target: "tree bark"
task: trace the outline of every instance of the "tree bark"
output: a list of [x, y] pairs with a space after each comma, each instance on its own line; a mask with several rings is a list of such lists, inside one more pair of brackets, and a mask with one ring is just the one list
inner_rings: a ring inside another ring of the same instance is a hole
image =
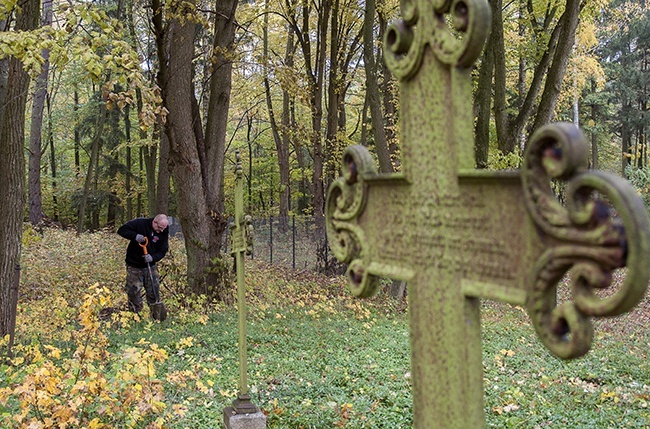
[[[100, 102], [100, 110], [94, 134], [91, 143], [91, 152], [83, 188], [79, 204], [78, 215], [77, 234], [81, 234], [83, 231], [87, 204], [90, 194], [92, 184], [93, 174], [96, 170], [98, 165], [101, 139], [104, 131], [104, 127], [107, 117], [107, 110], [105, 102]], [[91, 228], [94, 229], [96, 222], [91, 218]]]
[[208, 117], [205, 135], [205, 145], [207, 164], [207, 203], [210, 208], [220, 214], [224, 212], [223, 186], [226, 133], [232, 83], [232, 59], [228, 54], [234, 50], [236, 0], [226, 0], [216, 2], [214, 51], [213, 66], [213, 71], [210, 81], [210, 96], [208, 110]]
[[565, 10], [558, 24], [560, 28], [557, 46], [554, 52], [552, 64], [549, 69], [546, 78], [546, 82], [537, 112], [531, 134], [544, 125], [550, 122], [553, 116], [556, 103], [561, 90], [562, 83], [574, 43], [576, 30], [579, 20], [580, 11], [583, 5], [581, 0], [567, 0]]
[[[205, 294], [211, 299], [226, 301], [230, 299], [230, 283], [224, 280], [224, 269], [221, 263], [221, 239], [226, 227], [226, 222], [223, 212], [223, 173], [226, 127], [231, 85], [231, 60], [229, 55], [234, 41], [236, 0], [229, 0], [216, 3], [214, 54], [214, 70], [210, 80], [210, 97], [204, 147], [194, 126], [197, 119], [195, 95], [193, 89], [193, 65], [195, 26], [193, 21], [173, 19], [169, 22], [168, 35], [157, 33], [157, 37], [169, 37], [169, 53], [159, 52], [159, 57], [166, 61], [165, 72], [159, 75], [164, 104], [169, 112], [165, 129], [169, 140], [170, 169], [178, 195], [179, 216], [185, 239], [188, 264], [187, 273], [190, 290], [198, 294]], [[201, 160], [205, 160], [207, 166], [201, 166]], [[159, 39], [158, 46], [166, 46]]]
[[[25, 162], [24, 149], [25, 127], [25, 111], [30, 78], [16, 57], [9, 57], [8, 64], [7, 85], [2, 114], [0, 118], [0, 157], [3, 166], [0, 170], [0, 215], [0, 283], [0, 335], [9, 334], [10, 322], [15, 310], [11, 304], [11, 291], [14, 284], [16, 269], [20, 262], [23, 216], [25, 205]], [[23, 0], [18, 2], [20, 11], [16, 16], [16, 31], [27, 31], [35, 29], [38, 24], [40, 0]]]
[[[517, 92], [517, 102], [516, 104], [518, 109], [522, 109], [526, 91], [526, 78], [527, 60], [523, 52], [520, 52], [519, 56], [518, 67]], [[519, 32], [519, 36], [523, 41], [526, 36], [526, 12], [527, 0], [520, 0], [519, 7], [518, 28]]]
[[[36, 80], [32, 108], [30, 131], [29, 160], [28, 178], [29, 186], [29, 217], [32, 225], [38, 225], [44, 217], [42, 200], [41, 179], [42, 139], [43, 114], [48, 88], [49, 64], [49, 50], [45, 49], [41, 53], [44, 60], [41, 72]], [[52, 0], [43, 0], [43, 16], [41, 22], [42, 27], [51, 26], [52, 20]]]
[[[9, 58], [5, 57], [0, 60], [0, 117], [1, 119], [4, 115], [5, 102], [8, 89], [9, 60]], [[0, 32], [9, 31], [8, 22], [5, 20], [0, 20]]]
[[59, 216], [57, 180], [57, 168], [55, 152], [54, 139], [52, 128], [51, 99], [51, 98], [48, 94], [47, 101], [48, 133], [47, 131], [50, 153], [50, 164], [52, 183], [52, 200], [53, 208], [52, 219], [57, 222], [59, 221]]
[[193, 52], [194, 22], [183, 23], [173, 20], [170, 26], [170, 48], [168, 60], [169, 73], [175, 78], [162, 83], [164, 103], [168, 111], [166, 131], [170, 142], [170, 151], [171, 171], [178, 189], [179, 201], [179, 215], [185, 238], [188, 263], [188, 282], [192, 291], [198, 294], [205, 293], [205, 270], [208, 264], [203, 255], [208, 249], [209, 226], [206, 220], [207, 208], [197, 146], [194, 138], [192, 108], [192, 72], [191, 67]]
[[[599, 169], [598, 154], [598, 150], [597, 135], [595, 125], [597, 122], [597, 105], [595, 101], [592, 101], [591, 108], [591, 119], [593, 124], [591, 131], [591, 168], [595, 170]], [[591, 82], [591, 90], [592, 94], [596, 94], [596, 84], [593, 79]]]
[[[325, 157], [326, 167], [325, 183], [327, 187], [339, 174], [338, 167], [344, 147], [347, 129], [346, 100], [346, 95], [351, 83], [348, 78], [355, 72], [352, 64], [354, 59], [358, 59], [358, 51], [362, 49], [363, 27], [352, 14], [364, 12], [354, 0], [333, 0], [331, 12], [329, 68], [327, 94], [327, 109], [326, 150]], [[356, 65], [361, 63], [357, 60]], [[379, 66], [375, 65], [375, 70]]]
[[[383, 59], [383, 49], [379, 50], [376, 62], [380, 65], [383, 77], [382, 88], [384, 114], [386, 137], [393, 166], [395, 170], [399, 170], [401, 165], [399, 154], [399, 150], [397, 130], [398, 126], [398, 106], [399, 102], [398, 93], [398, 85], [396, 80]], [[379, 21], [379, 35], [378, 39], [383, 41], [388, 23], [387, 19], [380, 11], [376, 11]]]
[[[560, 37], [563, 26], [562, 16], [552, 31], [545, 50], [535, 68], [531, 83], [522, 102], [523, 94], [520, 93], [519, 110], [516, 116], [510, 117], [506, 112], [507, 108], [505, 90], [506, 85], [505, 76], [505, 51], [503, 39], [503, 26], [501, 10], [501, 0], [491, 4], [493, 14], [497, 14], [501, 19], [493, 19], [493, 27], [491, 35], [492, 42], [495, 46], [495, 67], [494, 84], [495, 90], [494, 99], [495, 121], [499, 149], [505, 153], [514, 151], [522, 140], [523, 132], [529, 120], [534, 113], [539, 94], [542, 89], [545, 78], [551, 66]], [[533, 21], [533, 29], [538, 33], [544, 33], [550, 31], [550, 24], [555, 14], [556, 7], [549, 9], [542, 26], [537, 29], [537, 23]], [[567, 8], [569, 7], [568, 3], [575, 0], [567, 0]], [[547, 102], [555, 102], [555, 100], [547, 100]], [[547, 79], [546, 85], [551, 84]]]
[[145, 169], [145, 174], [147, 197], [147, 211], [150, 217], [157, 215], [155, 206], [156, 200], [156, 194], [157, 152], [157, 147], [154, 141], [152, 144], [143, 146], [143, 158]]
[[[319, 9], [317, 33], [318, 32], [316, 55], [315, 73], [310, 74], [311, 79], [310, 86], [310, 97], [312, 116], [312, 136], [314, 167], [312, 183], [313, 181], [313, 199], [315, 223], [317, 230], [323, 231], [325, 227], [324, 207], [325, 189], [323, 173], [324, 171], [324, 157], [322, 143], [322, 119], [323, 113], [322, 109], [323, 95], [323, 91], [326, 57], [326, 39], [329, 17], [331, 10], [331, 0], [323, 0]], [[303, 9], [303, 16], [307, 18], [308, 10]], [[305, 38], [310, 36], [305, 34]]]
[[[291, 111], [293, 104], [293, 98], [287, 89], [283, 87], [282, 96], [282, 116], [281, 120], [282, 126], [282, 153], [278, 153], [281, 181], [281, 186], [283, 186], [283, 192], [281, 193], [280, 208], [281, 214], [283, 210], [283, 204], [287, 204], [287, 216], [291, 206], [290, 171], [289, 155], [292, 137], [292, 130]], [[289, 68], [293, 67], [295, 50], [294, 35], [293, 29], [288, 27], [287, 41], [285, 51], [285, 63]]]
[[475, 137], [475, 159], [476, 167], [480, 169], [487, 168], [488, 164], [489, 140], [489, 128], [491, 115], [492, 83], [494, 67], [494, 53], [493, 44], [488, 41], [483, 55], [479, 71], [479, 76], [474, 108], [476, 116]]
[[622, 177], [627, 177], [626, 171], [627, 167], [631, 164], [630, 160], [631, 134], [630, 125], [627, 118], [628, 112], [630, 109], [629, 102], [625, 100], [623, 102], [623, 118], [621, 124], [621, 173]]
[[[316, 29], [312, 30], [310, 23], [311, 8], [307, 2], [302, 3], [301, 18], [300, 26], [294, 13], [289, 16], [290, 23], [294, 28], [304, 58], [306, 79], [308, 83], [309, 101], [311, 116], [311, 153], [313, 161], [312, 188], [312, 203], [315, 226], [318, 231], [323, 231], [325, 226], [324, 209], [325, 188], [323, 178], [324, 155], [323, 150], [322, 121], [323, 85], [326, 61], [326, 41], [330, 13], [333, 0], [322, 0], [317, 4], [318, 14]], [[316, 51], [313, 55], [311, 39], [314, 32], [316, 36]]]
[[[520, 130], [516, 128], [512, 130], [507, 113], [506, 98], [506, 74], [505, 51], [503, 29], [502, 4], [502, 0], [495, 0], [490, 2], [492, 14], [492, 29], [489, 39], [490, 46], [485, 49], [491, 51], [490, 58], [487, 59], [493, 61], [494, 75], [494, 106], [495, 126], [497, 135], [498, 149], [504, 153], [509, 153], [514, 151]], [[521, 121], [526, 121], [523, 117]], [[482, 123], [481, 127], [486, 127]]]
[[125, 175], [126, 210], [126, 219], [133, 219], [133, 203], [131, 179], [132, 179], [132, 147], [131, 131], [130, 110], [130, 106], [127, 104], [124, 108], [124, 122], [126, 143], [125, 158], [125, 166], [126, 170]]
[[154, 140], [159, 142], [159, 156], [158, 171], [156, 195], [156, 213], [169, 213], [170, 185], [169, 154], [169, 141], [163, 125], [158, 125], [159, 130], [155, 133]]
[[393, 172], [394, 170], [391, 160], [383, 118], [377, 73], [377, 66], [375, 61], [374, 36], [375, 0], [366, 0], [366, 11], [364, 20], [363, 43], [363, 51], [366, 79], [366, 87], [371, 120], [373, 127], [374, 142], [378, 159], [380, 171], [386, 173]]
[[[80, 156], [81, 138], [78, 126], [75, 126], [74, 133], [74, 156], [75, 176], [79, 177], [81, 173]], [[77, 89], [75, 87], [74, 94], [74, 101], [73, 110], [75, 117], [78, 115], [79, 107], [79, 97]]]
[[[288, 222], [290, 191], [289, 160], [289, 139], [285, 137], [288, 133], [289, 129], [284, 127], [284, 121], [288, 120], [289, 99], [287, 91], [283, 89], [283, 109], [282, 114], [283, 128], [281, 130], [277, 122], [271, 96], [271, 91], [268, 73], [269, 64], [268, 47], [268, 0], [266, 2], [266, 12], [264, 16], [263, 37], [263, 61], [264, 73], [263, 80], [267, 107], [272, 134], [275, 143], [280, 177], [279, 208], [279, 226], [282, 231], [288, 230]], [[293, 33], [291, 28], [288, 28], [287, 41], [285, 52], [285, 60], [292, 60], [293, 52]]]
[[338, 142], [337, 134], [338, 132], [338, 113], [340, 89], [343, 83], [340, 79], [339, 72], [339, 62], [338, 58], [339, 48], [339, 21], [338, 17], [339, 5], [339, 0], [333, 0], [332, 2], [329, 44], [330, 51], [329, 56], [329, 66], [327, 92], [327, 109], [326, 122], [325, 145], [325, 155], [326, 163], [325, 180], [328, 182], [334, 179], [337, 173], [334, 162], [327, 162], [327, 160], [332, 160], [337, 156]]

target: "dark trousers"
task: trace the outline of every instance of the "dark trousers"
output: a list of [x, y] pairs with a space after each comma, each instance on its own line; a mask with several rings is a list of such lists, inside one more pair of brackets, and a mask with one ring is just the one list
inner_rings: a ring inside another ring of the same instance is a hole
[[151, 277], [155, 283], [155, 287], [159, 285], [159, 274], [156, 266], [151, 266], [151, 276], [148, 268], [138, 268], [127, 266], [125, 271], [127, 271], [125, 288], [128, 298], [129, 309], [135, 312], [139, 312], [143, 307], [143, 288], [144, 288], [147, 304], [150, 305], [156, 303], [156, 297]]

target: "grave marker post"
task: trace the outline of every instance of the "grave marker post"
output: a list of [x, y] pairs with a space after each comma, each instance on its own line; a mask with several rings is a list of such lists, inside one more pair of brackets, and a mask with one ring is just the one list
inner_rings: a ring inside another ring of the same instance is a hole
[[[347, 147], [342, 160], [342, 177], [333, 183], [327, 195], [326, 224], [331, 249], [339, 260], [349, 264], [347, 273], [353, 293], [363, 298], [374, 293], [380, 276], [408, 282], [413, 400], [413, 424], [416, 429], [484, 428], [480, 299], [495, 299], [525, 308], [542, 343], [557, 356], [568, 359], [584, 355], [590, 347], [593, 334], [590, 318], [617, 315], [629, 310], [644, 296], [649, 277], [650, 224], [644, 205], [632, 187], [618, 176], [585, 169], [588, 147], [580, 131], [571, 124], [548, 125], [533, 135], [528, 143], [522, 170], [515, 172], [474, 171], [471, 67], [481, 52], [491, 21], [487, 0], [401, 0], [402, 20], [391, 25], [384, 41], [385, 62], [400, 81], [401, 153], [401, 173], [378, 174], [370, 153], [362, 146]], [[611, 288], [613, 270], [627, 265], [628, 274], [622, 286], [605, 297], [595, 290]], [[557, 284], [570, 270], [572, 300], [557, 306]], [[566, 182], [566, 207], [557, 201], [551, 186], [552, 178]]]
[[247, 345], [246, 322], [246, 305], [244, 267], [244, 253], [250, 253], [252, 246], [251, 219], [248, 215], [244, 217], [243, 202], [243, 176], [240, 152], [236, 151], [235, 207], [235, 220], [230, 226], [230, 252], [234, 255], [236, 271], [238, 312], [238, 339], [239, 361], [239, 392], [231, 407], [224, 408], [224, 429], [266, 429], [266, 416], [253, 403], [249, 394], [247, 378]]

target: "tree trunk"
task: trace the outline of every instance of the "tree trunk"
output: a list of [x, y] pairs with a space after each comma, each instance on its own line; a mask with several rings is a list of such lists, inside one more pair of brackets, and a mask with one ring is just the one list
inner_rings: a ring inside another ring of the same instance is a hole
[[[170, 167], [169, 149], [170, 145], [165, 122], [166, 118], [159, 117], [156, 123], [152, 139], [160, 142], [160, 156], [158, 176], [158, 189], [156, 189], [156, 211], [159, 213], [168, 213], [169, 195], [169, 189], [168, 187], [171, 174]], [[168, 78], [168, 60], [170, 56], [170, 39], [169, 34], [163, 20], [163, 5], [160, 0], [151, 0], [152, 8], [154, 12], [152, 16], [152, 21], [156, 47], [156, 53], [158, 58], [159, 68], [156, 78], [163, 95], [163, 103], [165, 103], [165, 95]]]
[[[518, 68], [517, 93], [517, 101], [516, 106], [520, 111], [523, 107], [526, 90], [527, 61], [522, 51], [519, 55]], [[523, 41], [526, 36], [526, 28], [525, 23], [527, 14], [526, 11], [527, 0], [520, 0], [519, 7], [518, 28], [519, 32], [519, 36]]]
[[0, 61], [0, 119], [4, 114], [5, 102], [8, 89], [7, 84], [8, 86], [9, 62], [9, 58], [2, 58]]
[[[591, 131], [591, 168], [595, 170], [599, 168], [598, 157], [598, 149], [596, 128], [595, 124], [597, 123], [597, 105], [595, 101], [592, 101], [591, 108], [591, 119], [593, 124]], [[591, 82], [591, 90], [592, 94], [596, 94], [596, 84], [593, 79]]]
[[[156, 134], [154, 131], [151, 144], [145, 144], [147, 137], [147, 133], [140, 127], [139, 135], [141, 148], [141, 152], [143, 156], [145, 171], [145, 176], [147, 196], [147, 211], [150, 216], [154, 216], [159, 213], [167, 213], [165, 212], [156, 210], [157, 193], [156, 184], [156, 167], [158, 159], [158, 147], [156, 139]], [[141, 90], [136, 90], [136, 105], [138, 110], [138, 114], [142, 113], [143, 105]]]
[[[383, 50], [379, 50], [379, 54], [377, 57], [376, 63], [381, 65], [382, 74], [383, 78], [382, 89], [386, 137], [389, 151], [394, 169], [399, 170], [401, 163], [399, 155], [399, 150], [397, 130], [398, 125], [398, 85], [396, 80], [385, 63], [382, 58]], [[380, 11], [376, 11], [379, 19], [379, 24], [380, 30], [378, 39], [382, 41], [388, 25], [387, 20]]]
[[[4, 117], [4, 112], [6, 97], [8, 89], [9, 60], [9, 58], [5, 57], [0, 60], [0, 118]], [[4, 32], [9, 31], [8, 24], [7, 20], [2, 19], [4, 20], [0, 20], [0, 31]]]
[[[0, 157], [2, 164], [0, 171], [0, 217], [0, 287], [0, 335], [4, 336], [9, 333], [10, 322], [15, 310], [11, 304], [11, 290], [15, 280], [16, 268], [20, 262], [23, 216], [25, 205], [25, 161], [24, 150], [26, 101], [30, 77], [24, 70], [21, 61], [11, 56], [8, 62], [7, 84], [2, 113], [0, 117]], [[38, 24], [40, 0], [24, 0], [17, 3], [21, 11], [16, 15], [16, 31], [27, 31], [35, 29]]]
[[339, 62], [338, 58], [339, 50], [339, 18], [338, 14], [339, 8], [339, 0], [333, 0], [332, 5], [330, 22], [329, 53], [329, 59], [327, 93], [326, 99], [327, 103], [325, 142], [325, 170], [324, 179], [326, 184], [333, 180], [339, 172], [335, 169], [336, 163], [332, 162], [338, 158], [338, 141], [339, 121], [338, 112], [340, 91], [343, 84], [339, 74]]
[[133, 202], [131, 181], [133, 172], [132, 169], [132, 147], [131, 133], [130, 110], [130, 106], [127, 104], [124, 108], [124, 122], [126, 143], [125, 158], [125, 166], [126, 170], [125, 175], [126, 210], [126, 219], [133, 219]]
[[[187, 272], [190, 290], [198, 294], [205, 294], [210, 298], [225, 301], [230, 299], [229, 285], [218, 262], [221, 258], [221, 239], [227, 225], [223, 213], [223, 197], [222, 190], [225, 137], [231, 85], [231, 61], [229, 54], [234, 38], [234, 16], [237, 0], [218, 2], [215, 17], [214, 71], [210, 81], [210, 98], [205, 139], [205, 144], [202, 148], [193, 124], [196, 119], [195, 96], [192, 88], [195, 22], [172, 20], [169, 25], [169, 53], [159, 52], [159, 57], [167, 60], [167, 67], [160, 82], [165, 106], [169, 112], [165, 129], [170, 143], [170, 168], [178, 196], [179, 216], [185, 239], [188, 264]], [[207, 167], [201, 166], [201, 158], [207, 162]], [[205, 154], [198, 154], [204, 148]], [[158, 46], [165, 45], [157, 41]]]
[[199, 162], [199, 156], [193, 130], [193, 121], [191, 100], [192, 94], [192, 72], [191, 68], [193, 52], [194, 23], [190, 22], [181, 23], [175, 20], [170, 24], [170, 48], [168, 60], [169, 73], [175, 78], [161, 83], [164, 103], [168, 111], [166, 131], [170, 142], [170, 151], [171, 171], [178, 189], [179, 199], [179, 215], [185, 237], [188, 265], [188, 280], [191, 290], [198, 294], [208, 292], [205, 288], [207, 261], [204, 254], [208, 251], [209, 226], [206, 217], [208, 212]]
[[[326, 38], [331, 7], [331, 0], [323, 0], [319, 12], [319, 19], [316, 55], [315, 74], [310, 72], [310, 98], [312, 118], [312, 140], [314, 167], [312, 179], [313, 185], [313, 200], [315, 224], [318, 231], [324, 231], [325, 224], [324, 207], [325, 190], [323, 173], [324, 171], [324, 157], [322, 143], [322, 117], [323, 87], [326, 58]], [[303, 10], [303, 17], [310, 12]], [[310, 37], [306, 33], [304, 37]]]
[[147, 210], [149, 216], [155, 216], [155, 212], [156, 192], [156, 176], [157, 168], [156, 170], [157, 158], [157, 148], [155, 144], [150, 145], [143, 146], [143, 158], [145, 169], [145, 175], [147, 195], [147, 203], [148, 201]]
[[[290, 209], [291, 202], [290, 175], [290, 165], [289, 158], [291, 143], [291, 132], [292, 128], [291, 115], [291, 111], [293, 103], [292, 97], [287, 89], [283, 87], [282, 96], [282, 134], [282, 154], [278, 150], [281, 184], [283, 187], [280, 197], [280, 214], [283, 210], [283, 204], [286, 204], [287, 216]], [[288, 28], [287, 41], [285, 52], [285, 63], [288, 68], [293, 67], [294, 63], [295, 44], [294, 43], [294, 33], [292, 28]]]
[[222, 215], [224, 211], [223, 186], [224, 172], [225, 147], [228, 113], [232, 83], [232, 59], [228, 54], [234, 50], [236, 0], [224, 0], [216, 3], [215, 26], [215, 36], [213, 50], [213, 71], [210, 81], [210, 96], [208, 110], [208, 117], [205, 135], [205, 142], [206, 158], [208, 163], [206, 180], [207, 200], [208, 208]]
[[[329, 18], [332, 4], [332, 0], [322, 0], [315, 5], [318, 10], [318, 20], [316, 28], [312, 30], [310, 23], [311, 9], [307, 2], [302, 3], [302, 9], [301, 26], [299, 26], [295, 15], [289, 17], [290, 23], [294, 28], [304, 58], [306, 79], [308, 83], [309, 99], [311, 118], [311, 153], [313, 161], [313, 168], [311, 184], [313, 213], [317, 231], [323, 231], [325, 226], [324, 209], [324, 192], [323, 169], [324, 165], [322, 139], [322, 121], [323, 85], [326, 61], [326, 40]], [[316, 34], [316, 53], [312, 54], [312, 45], [311, 41], [313, 32]]]
[[[136, 215], [135, 217], [141, 217], [143, 214], [143, 198], [140, 186], [136, 196], [136, 207], [135, 211]], [[144, 163], [144, 147], [140, 146], [138, 153], [138, 171], [141, 172], [145, 170]]]
[[365, 147], [369, 146], [368, 145], [368, 139], [370, 120], [368, 117], [368, 112], [369, 96], [367, 90], [364, 97], [364, 103], [361, 114], [361, 134], [359, 144]]
[[621, 128], [621, 175], [626, 178], [626, 171], [627, 167], [631, 164], [630, 159], [631, 137], [631, 132], [630, 125], [628, 119], [630, 108], [630, 104], [627, 100], [623, 100]]
[[[107, 117], [107, 110], [105, 102], [100, 102], [100, 111], [95, 130], [91, 143], [91, 152], [87, 171], [79, 204], [78, 215], [77, 234], [81, 234], [83, 232], [87, 203], [90, 196], [93, 174], [96, 170], [98, 165], [101, 138], [103, 134], [105, 124]], [[94, 225], [94, 221], [91, 216], [91, 229]]]
[[645, 152], [645, 148], [644, 129], [643, 125], [639, 125], [637, 129], [637, 147], [638, 147], [636, 163], [637, 168], [642, 169], [644, 166]]
[[[506, 74], [505, 51], [503, 29], [502, 4], [502, 0], [495, 0], [490, 2], [492, 14], [492, 30], [488, 40], [490, 45], [486, 50], [492, 51], [491, 56], [488, 60], [493, 62], [494, 74], [494, 107], [495, 125], [497, 136], [497, 147], [503, 153], [509, 153], [515, 150], [517, 140], [521, 130], [517, 129], [513, 129], [507, 114], [506, 95]], [[522, 121], [526, 121], [522, 116]]]
[[[263, 61], [264, 73], [263, 80], [267, 106], [272, 134], [276, 147], [278, 164], [280, 176], [279, 211], [279, 226], [282, 231], [286, 231], [288, 227], [289, 203], [290, 194], [289, 159], [289, 139], [284, 137], [288, 134], [288, 127], [281, 130], [277, 123], [271, 96], [271, 90], [268, 75], [269, 62], [268, 55], [268, 13], [265, 13], [264, 17], [263, 36]], [[286, 47], [285, 59], [291, 59], [293, 55], [293, 31], [289, 28]], [[282, 120], [288, 119], [289, 98], [286, 90], [283, 90], [283, 109], [288, 109], [282, 112]], [[268, 1], [266, 0], [266, 8], [268, 12]]]
[[52, 129], [52, 123], [51, 104], [50, 97], [48, 94], [47, 103], [48, 130], [47, 134], [50, 152], [50, 164], [52, 183], [52, 202], [53, 208], [52, 219], [58, 222], [59, 218], [58, 198], [57, 197], [58, 192], [57, 187], [57, 169], [53, 134]]
[[375, 14], [375, 0], [366, 0], [366, 11], [364, 20], [363, 43], [363, 48], [367, 94], [374, 134], [374, 140], [380, 171], [386, 173], [394, 171], [390, 156], [381, 108], [381, 102], [377, 74], [377, 66], [375, 62], [374, 37], [373, 31]]
[[[534, 113], [537, 100], [557, 46], [560, 35], [562, 18], [553, 29], [545, 50], [539, 62], [535, 68], [531, 82], [525, 97], [520, 93], [519, 109], [516, 116], [510, 117], [506, 114], [507, 107], [505, 89], [506, 85], [505, 76], [506, 72], [505, 57], [505, 50], [503, 38], [503, 25], [501, 9], [501, 0], [491, 3], [493, 18], [493, 26], [490, 38], [495, 48], [494, 100], [495, 122], [499, 149], [505, 153], [515, 151], [522, 139], [523, 132], [530, 118]], [[548, 24], [555, 13], [555, 7], [548, 11], [543, 27], [538, 32], [549, 32]], [[495, 14], [502, 18], [495, 19]]]
[[475, 157], [476, 167], [480, 169], [487, 168], [488, 164], [489, 140], [489, 128], [491, 115], [492, 83], [494, 67], [494, 54], [493, 45], [488, 41], [485, 48], [479, 71], [478, 85], [475, 100], [475, 112], [476, 116], [475, 137]]
[[169, 141], [163, 125], [158, 125], [158, 130], [155, 135], [160, 146], [159, 154], [158, 173], [156, 195], [156, 213], [169, 213], [170, 185], [169, 154]]
[[[81, 138], [78, 126], [75, 126], [74, 131], [74, 154], [75, 176], [79, 177], [81, 173], [80, 156]], [[74, 95], [74, 101], [73, 110], [75, 118], [77, 117], [79, 109], [79, 97], [78, 92], [75, 88]]]
[[550, 67], [546, 76], [546, 81], [531, 134], [544, 125], [550, 122], [553, 116], [556, 103], [561, 90], [562, 83], [574, 43], [576, 30], [579, 21], [579, 17], [581, 9], [582, 0], [567, 0], [565, 10], [558, 24], [560, 28], [557, 46], [554, 52], [552, 64]]
[[[29, 186], [29, 217], [32, 225], [36, 225], [40, 223], [44, 216], [42, 204], [41, 179], [42, 137], [43, 114], [48, 88], [49, 62], [49, 50], [46, 49], [42, 51], [42, 55], [45, 60], [40, 73], [36, 80], [32, 108], [30, 131], [29, 160], [28, 178]], [[43, 0], [43, 14], [41, 25], [43, 27], [51, 26], [52, 20], [52, 0]]]

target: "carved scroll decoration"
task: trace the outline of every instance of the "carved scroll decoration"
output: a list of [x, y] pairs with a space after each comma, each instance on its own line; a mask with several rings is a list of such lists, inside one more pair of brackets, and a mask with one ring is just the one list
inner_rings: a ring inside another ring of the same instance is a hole
[[359, 297], [369, 297], [375, 292], [378, 282], [377, 277], [369, 273], [364, 258], [367, 247], [365, 234], [361, 228], [357, 226], [356, 219], [364, 210], [367, 198], [367, 185], [364, 180], [365, 177], [371, 177], [377, 174], [374, 162], [369, 152], [363, 146], [349, 146], [345, 151], [343, 156], [342, 171], [343, 175], [332, 184], [329, 189], [326, 202], [326, 227], [330, 247], [333, 253], [341, 262], [349, 264], [347, 272], [352, 293]]
[[[633, 187], [620, 177], [603, 172], [586, 170], [587, 144], [579, 129], [572, 124], [560, 123], [544, 127], [534, 134], [527, 148], [522, 171], [522, 181], [527, 210], [540, 232], [552, 244], [542, 255], [534, 268], [533, 285], [527, 303], [527, 310], [540, 339], [551, 352], [562, 358], [574, 358], [584, 355], [591, 347], [593, 328], [589, 317], [615, 316], [629, 310], [643, 298], [650, 276], [650, 264], [642, 258], [650, 246], [649, 225], [646, 209]], [[573, 300], [557, 305], [557, 285], [569, 270], [572, 276], [570, 286]], [[566, 182], [566, 207], [560, 204], [551, 187], [551, 178]], [[627, 276], [618, 290], [611, 291], [613, 270], [628, 266]], [[605, 292], [597, 294], [598, 289]]]
[[401, 0], [402, 19], [390, 25], [385, 37], [385, 61], [391, 71], [401, 80], [409, 79], [417, 72], [422, 61], [426, 45], [430, 46], [439, 61], [450, 66], [467, 67], [472, 65], [480, 54], [490, 29], [490, 12], [488, 4], [485, 0]]

